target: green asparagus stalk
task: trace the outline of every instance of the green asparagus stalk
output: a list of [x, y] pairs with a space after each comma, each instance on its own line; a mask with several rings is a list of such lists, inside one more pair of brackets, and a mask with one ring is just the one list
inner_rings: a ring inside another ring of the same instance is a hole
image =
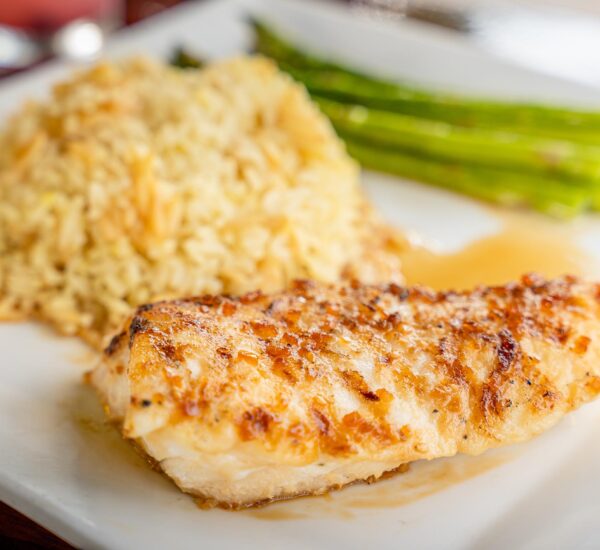
[[[366, 77], [363, 73], [351, 69], [306, 53], [282, 38], [266, 25], [260, 21], [252, 18], [250, 22], [252, 25], [255, 33], [256, 41], [255, 47], [258, 52], [279, 61], [284, 61], [289, 64], [300, 68], [344, 72], [348, 74], [352, 74], [358, 77]], [[388, 85], [384, 80], [379, 81], [382, 86]], [[373, 77], [371, 80], [376, 81]]]
[[181, 47], [178, 47], [175, 51], [172, 57], [171, 56], [170, 64], [174, 66], [182, 69], [195, 68], [202, 68], [205, 64], [203, 60], [196, 56], [191, 54]]
[[347, 137], [346, 142], [349, 153], [364, 167], [428, 183], [472, 196], [486, 201], [509, 206], [527, 206], [557, 218], [568, 219], [581, 214], [589, 205], [591, 199], [587, 189], [570, 186], [559, 180], [538, 177], [534, 175], [474, 166], [435, 161], [371, 146]]
[[600, 113], [578, 111], [534, 105], [486, 101], [439, 95], [437, 97], [412, 95], [401, 90], [394, 92], [381, 89], [352, 75], [305, 71], [281, 63], [281, 68], [304, 85], [313, 97], [319, 97], [352, 104], [359, 104], [372, 108], [423, 118], [442, 121], [466, 127], [486, 127], [557, 139], [563, 139], [600, 146]]
[[448, 161], [477, 164], [549, 174], [586, 182], [600, 189], [600, 148], [566, 141], [553, 141], [530, 136], [482, 128], [466, 128], [442, 122], [371, 109], [356, 105], [349, 105], [320, 98], [315, 98], [321, 109], [330, 119], [338, 132], [404, 151]]
[[345, 102], [422, 117], [436, 119], [466, 126], [489, 126], [536, 131], [558, 137], [570, 137], [574, 139], [581, 133], [580, 139], [600, 143], [600, 111], [584, 111], [543, 105], [483, 100], [418, 89], [407, 85], [375, 78], [336, 63], [329, 62], [303, 52], [283, 39], [261, 23], [254, 22], [257, 39], [257, 51], [273, 58], [296, 79], [304, 83], [308, 90], [313, 94]]

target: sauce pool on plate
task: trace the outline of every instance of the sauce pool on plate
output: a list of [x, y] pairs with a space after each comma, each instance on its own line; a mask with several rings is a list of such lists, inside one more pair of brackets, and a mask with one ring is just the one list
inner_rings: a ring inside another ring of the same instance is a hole
[[585, 252], [577, 243], [581, 226], [539, 217], [530, 213], [512, 213], [501, 214], [502, 227], [500, 231], [472, 242], [458, 251], [449, 253], [438, 253], [426, 247], [416, 246], [407, 250], [402, 256], [404, 274], [408, 285], [420, 284], [439, 290], [465, 290], [480, 285], [497, 285], [517, 280], [525, 273], [535, 272], [546, 277], [554, 277], [569, 274], [586, 277], [600, 277], [600, 262]]

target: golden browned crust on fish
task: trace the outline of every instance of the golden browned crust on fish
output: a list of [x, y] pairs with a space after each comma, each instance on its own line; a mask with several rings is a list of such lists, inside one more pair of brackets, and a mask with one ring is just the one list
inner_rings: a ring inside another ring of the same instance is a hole
[[[552, 282], [528, 275], [518, 284], [465, 292], [438, 292], [395, 285], [333, 287], [298, 281], [290, 291], [269, 295], [254, 292], [238, 298], [208, 296], [141, 306], [124, 332], [114, 338], [105, 353], [106, 359], [93, 378], [115, 416], [122, 420], [124, 434], [138, 442], [183, 489], [231, 506], [324, 491], [330, 486], [378, 476], [406, 462], [464, 453], [479, 453], [491, 447], [526, 440], [557, 422], [566, 412], [597, 396], [600, 391], [600, 286], [567, 277]], [[116, 379], [122, 381], [119, 399], [109, 392]], [[203, 466], [203, 473], [186, 476], [185, 469]]]

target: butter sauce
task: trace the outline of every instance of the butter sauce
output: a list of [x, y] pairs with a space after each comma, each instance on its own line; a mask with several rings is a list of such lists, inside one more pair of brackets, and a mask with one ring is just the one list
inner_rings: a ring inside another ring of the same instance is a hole
[[599, 262], [581, 249], [577, 243], [580, 225], [565, 222], [561, 222], [524, 212], [497, 213], [502, 225], [499, 232], [472, 242], [459, 251], [451, 253], [438, 253], [426, 247], [414, 246], [402, 254], [403, 270], [408, 285], [419, 284], [439, 290], [464, 290], [480, 285], [496, 285], [517, 280], [525, 273], [536, 272], [549, 278], [567, 274], [582, 276], [591, 276], [600, 274]]

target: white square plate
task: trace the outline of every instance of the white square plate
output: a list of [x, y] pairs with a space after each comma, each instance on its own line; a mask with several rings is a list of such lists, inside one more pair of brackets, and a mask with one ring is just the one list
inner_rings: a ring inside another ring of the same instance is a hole
[[[262, 510], [233, 513], [219, 510], [203, 511], [165, 479], [148, 468], [111, 428], [105, 427], [95, 398], [80, 380], [89, 363], [79, 342], [54, 336], [47, 329], [31, 324], [2, 324], [0, 328], [0, 498], [77, 546], [88, 548], [320, 548], [598, 548], [600, 526], [600, 402], [567, 417], [557, 428], [529, 443], [489, 453], [479, 458], [460, 457], [414, 465], [408, 473], [372, 486], [356, 486], [330, 496], [276, 504]], [[167, 58], [175, 46], [185, 44], [207, 56], [221, 57], [237, 53], [248, 47], [250, 34], [244, 18], [250, 13], [263, 13], [301, 42], [373, 71], [430, 84], [494, 95], [557, 100], [577, 105], [600, 105], [600, 93], [514, 67], [479, 52], [459, 37], [410, 23], [385, 24], [359, 20], [339, 6], [308, 2], [222, 0], [188, 5], [126, 31], [114, 39], [108, 55], [149, 54]], [[449, 249], [495, 230], [496, 222], [478, 203], [445, 192], [368, 173], [364, 181], [375, 202], [393, 223], [416, 230]], [[0, 85], [0, 109], [2, 116], [26, 96], [38, 94], [69, 68], [56, 63]], [[600, 222], [588, 221], [587, 243], [600, 243]]]

